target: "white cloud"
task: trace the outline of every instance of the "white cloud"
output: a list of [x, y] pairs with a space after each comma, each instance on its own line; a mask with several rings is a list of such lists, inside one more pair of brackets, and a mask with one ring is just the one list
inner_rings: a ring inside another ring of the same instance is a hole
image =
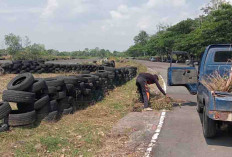
[[43, 11], [41, 16], [45, 18], [48, 17], [52, 16], [54, 12], [57, 8], [58, 7], [58, 3], [57, 0], [47, 0], [47, 4], [44, 10]]
[[138, 34], [140, 30], [145, 30], [150, 34], [154, 34], [156, 30], [156, 25], [160, 23], [173, 24], [188, 17], [193, 17], [197, 16], [199, 12], [198, 8], [210, 0], [127, 0], [54, 0], [40, 1], [35, 1], [21, 0], [20, 2], [16, 0], [6, 1], [8, 0], [0, 0], [0, 21], [1, 25], [0, 34], [0, 40], [5, 34], [12, 33], [23, 36], [28, 35], [33, 42], [46, 44], [46, 48], [51, 48], [61, 50], [76, 50], [83, 49], [87, 47], [92, 48], [99, 47], [114, 50], [126, 50], [133, 42], [133, 37]]
[[170, 5], [174, 7], [180, 7], [186, 5], [186, 0], [148, 0], [148, 2], [146, 4], [147, 7], [150, 8], [158, 7], [163, 6], [170, 6]]

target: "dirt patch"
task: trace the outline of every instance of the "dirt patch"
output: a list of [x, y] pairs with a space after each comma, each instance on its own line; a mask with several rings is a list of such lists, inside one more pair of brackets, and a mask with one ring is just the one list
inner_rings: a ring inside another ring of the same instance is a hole
[[161, 112], [157, 111], [152, 111], [154, 112], [134, 112], [130, 113], [119, 121], [113, 128], [111, 134], [109, 135], [104, 147], [104, 149], [99, 152], [98, 156], [103, 156], [103, 154], [106, 156], [139, 156], [143, 156], [152, 137], [157, 127], [159, 120], [159, 119]]

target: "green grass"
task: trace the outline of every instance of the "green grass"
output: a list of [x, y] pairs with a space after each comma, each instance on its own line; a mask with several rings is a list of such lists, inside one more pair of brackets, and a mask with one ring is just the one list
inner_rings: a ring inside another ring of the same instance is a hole
[[[38, 127], [29, 129], [25, 128], [13, 128], [8, 132], [0, 133], [0, 156], [7, 155], [12, 155], [20, 157], [28, 156], [32, 157], [37, 156], [57, 156], [59, 157], [64, 154], [67, 156], [94, 156], [105, 146], [105, 142], [107, 139], [111, 129], [119, 120], [132, 110], [134, 103], [133, 99], [137, 99], [135, 80], [135, 78], [122, 86], [118, 87], [112, 91], [100, 102], [83, 110], [81, 110], [72, 115], [64, 116], [61, 120], [56, 123], [48, 123], [42, 122]], [[139, 72], [145, 72], [147, 69], [139, 64], [131, 62], [124, 63], [118, 63], [118, 66], [135, 66], [139, 67]]]

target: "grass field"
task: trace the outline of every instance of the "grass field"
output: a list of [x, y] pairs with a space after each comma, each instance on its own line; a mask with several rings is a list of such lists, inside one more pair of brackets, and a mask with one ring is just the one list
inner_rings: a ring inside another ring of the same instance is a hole
[[[64, 116], [61, 120], [56, 123], [46, 123], [42, 122], [38, 127], [26, 128], [13, 128], [8, 132], [0, 134], [0, 156], [29, 156], [27, 157], [36, 156], [49, 156], [53, 157], [56, 156], [60, 157], [73, 156], [95, 156], [105, 146], [104, 144], [113, 125], [120, 119], [133, 109], [134, 101], [137, 98], [135, 80], [134, 78], [133, 80], [120, 87], [118, 87], [109, 93], [109, 95], [105, 97], [103, 101], [99, 102], [93, 106], [90, 106], [84, 110], [81, 110], [72, 115]], [[5, 75], [0, 77], [0, 95], [5, 88], [7, 84], [15, 75]], [[125, 62], [123, 63], [117, 63], [117, 66], [137, 66], [139, 72], [143, 72], [147, 71], [146, 67], [133, 62]], [[50, 74], [44, 74], [42, 77], [50, 76]], [[41, 75], [34, 75], [37, 77], [41, 77]]]

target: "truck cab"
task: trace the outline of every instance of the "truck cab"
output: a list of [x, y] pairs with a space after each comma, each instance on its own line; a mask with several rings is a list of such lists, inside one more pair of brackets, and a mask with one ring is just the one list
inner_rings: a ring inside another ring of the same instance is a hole
[[191, 94], [197, 95], [197, 110], [199, 113], [203, 113], [203, 132], [205, 137], [208, 138], [214, 137], [216, 134], [218, 124], [221, 124], [221, 122], [232, 122], [232, 93], [225, 91], [216, 91], [208, 88], [205, 84], [205, 82], [210, 81], [208, 78], [216, 73], [217, 73], [222, 77], [228, 78], [230, 74], [232, 62], [231, 63], [232, 55], [232, 46], [228, 44], [229, 45], [211, 45], [206, 48], [202, 56], [201, 60], [199, 64], [198, 70], [193, 66], [177, 67], [173, 67], [171, 64], [168, 70], [168, 86], [184, 86], [188, 89]]

